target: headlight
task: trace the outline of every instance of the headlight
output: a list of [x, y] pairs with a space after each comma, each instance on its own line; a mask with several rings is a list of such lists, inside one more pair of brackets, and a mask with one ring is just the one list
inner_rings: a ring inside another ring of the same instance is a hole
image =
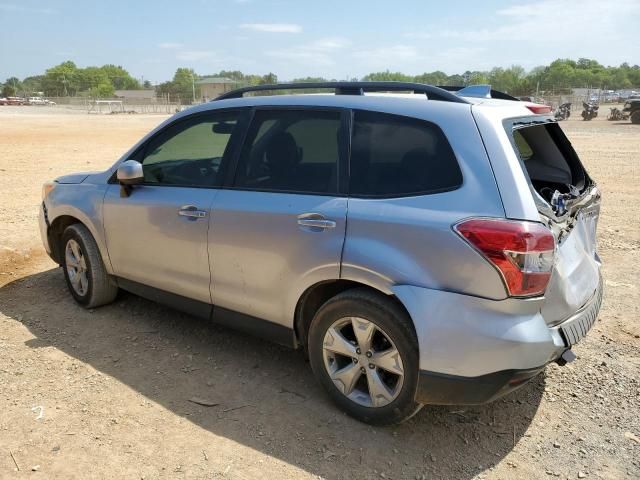
[[52, 190], [56, 187], [57, 183], [52, 181], [43, 184], [42, 189], [42, 200], [44, 201], [45, 199]]

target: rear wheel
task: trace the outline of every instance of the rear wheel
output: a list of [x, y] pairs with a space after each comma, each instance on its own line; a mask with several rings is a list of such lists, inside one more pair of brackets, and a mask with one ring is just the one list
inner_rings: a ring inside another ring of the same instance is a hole
[[314, 374], [335, 402], [350, 415], [363, 422], [379, 425], [399, 423], [413, 416], [422, 406], [415, 401], [418, 376], [418, 342], [410, 319], [402, 309], [389, 299], [364, 289], [353, 289], [340, 294], [326, 302], [317, 312], [310, 327], [308, 341], [309, 358]]
[[631, 119], [631, 123], [636, 124], [640, 124], [640, 110], [635, 110], [637, 111], [633, 112], [630, 118]]
[[119, 289], [107, 273], [97, 245], [92, 235], [84, 225], [77, 223], [66, 228], [62, 237], [62, 244], [64, 255], [64, 261], [63, 268], [67, 285], [74, 299], [80, 304], [88, 308], [96, 307], [113, 302]]

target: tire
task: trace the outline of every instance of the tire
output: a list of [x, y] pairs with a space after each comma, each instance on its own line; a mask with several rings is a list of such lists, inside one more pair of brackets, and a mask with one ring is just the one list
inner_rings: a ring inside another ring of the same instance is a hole
[[92, 235], [84, 225], [77, 223], [69, 226], [63, 231], [61, 250], [63, 257], [63, 268], [66, 282], [71, 294], [78, 303], [87, 308], [93, 308], [110, 303], [115, 299], [118, 292], [118, 287], [107, 273], [98, 247]]
[[640, 124], [640, 110], [636, 110], [636, 111], [632, 113], [630, 117], [631, 123], [636, 124]]
[[[381, 294], [358, 288], [346, 291], [332, 298], [322, 305], [313, 318], [308, 335], [308, 348], [310, 364], [316, 377], [335, 403], [348, 414], [360, 421], [374, 425], [387, 425], [401, 423], [416, 414], [423, 406], [415, 401], [419, 370], [419, 352], [418, 343], [411, 319], [399, 306]], [[372, 342], [359, 341], [371, 331]], [[370, 383], [379, 394], [373, 396]], [[366, 352], [358, 347], [370, 345]], [[359, 331], [360, 338], [356, 334], [356, 324]], [[336, 353], [339, 349], [348, 354]], [[380, 367], [383, 363], [389, 370]]]

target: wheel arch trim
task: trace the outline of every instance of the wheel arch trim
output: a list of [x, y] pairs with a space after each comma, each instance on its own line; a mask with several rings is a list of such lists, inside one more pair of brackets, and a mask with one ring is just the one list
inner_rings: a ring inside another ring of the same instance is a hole
[[394, 292], [385, 285], [377, 282], [373, 283], [364, 282], [359, 279], [342, 278], [338, 279], [330, 279], [317, 282], [307, 287], [299, 298], [295, 307], [294, 316], [293, 327], [296, 344], [296, 348], [300, 347], [306, 350], [306, 342], [309, 326], [317, 310], [327, 301], [342, 292], [356, 288], [366, 288], [386, 298], [390, 299], [403, 309], [410, 319], [417, 333], [417, 328], [408, 308]]
[[50, 247], [55, 261], [61, 264], [62, 260], [60, 256], [60, 247], [59, 243], [65, 228], [74, 223], [80, 223], [86, 227], [93, 237], [97, 245], [103, 260], [107, 273], [113, 274], [107, 248], [102, 232], [102, 225], [97, 225], [86, 213], [79, 209], [69, 205], [62, 207], [58, 207], [53, 211], [49, 209], [49, 225], [47, 232]]

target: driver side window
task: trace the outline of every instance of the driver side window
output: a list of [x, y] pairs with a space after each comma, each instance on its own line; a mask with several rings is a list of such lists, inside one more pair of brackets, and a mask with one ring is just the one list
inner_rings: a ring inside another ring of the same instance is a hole
[[219, 184], [220, 167], [227, 151], [231, 137], [237, 127], [239, 112], [226, 112], [224, 113], [209, 113], [195, 116], [179, 121], [150, 140], [145, 149], [142, 161], [145, 183], [149, 184], [183, 186], [215, 186]]

